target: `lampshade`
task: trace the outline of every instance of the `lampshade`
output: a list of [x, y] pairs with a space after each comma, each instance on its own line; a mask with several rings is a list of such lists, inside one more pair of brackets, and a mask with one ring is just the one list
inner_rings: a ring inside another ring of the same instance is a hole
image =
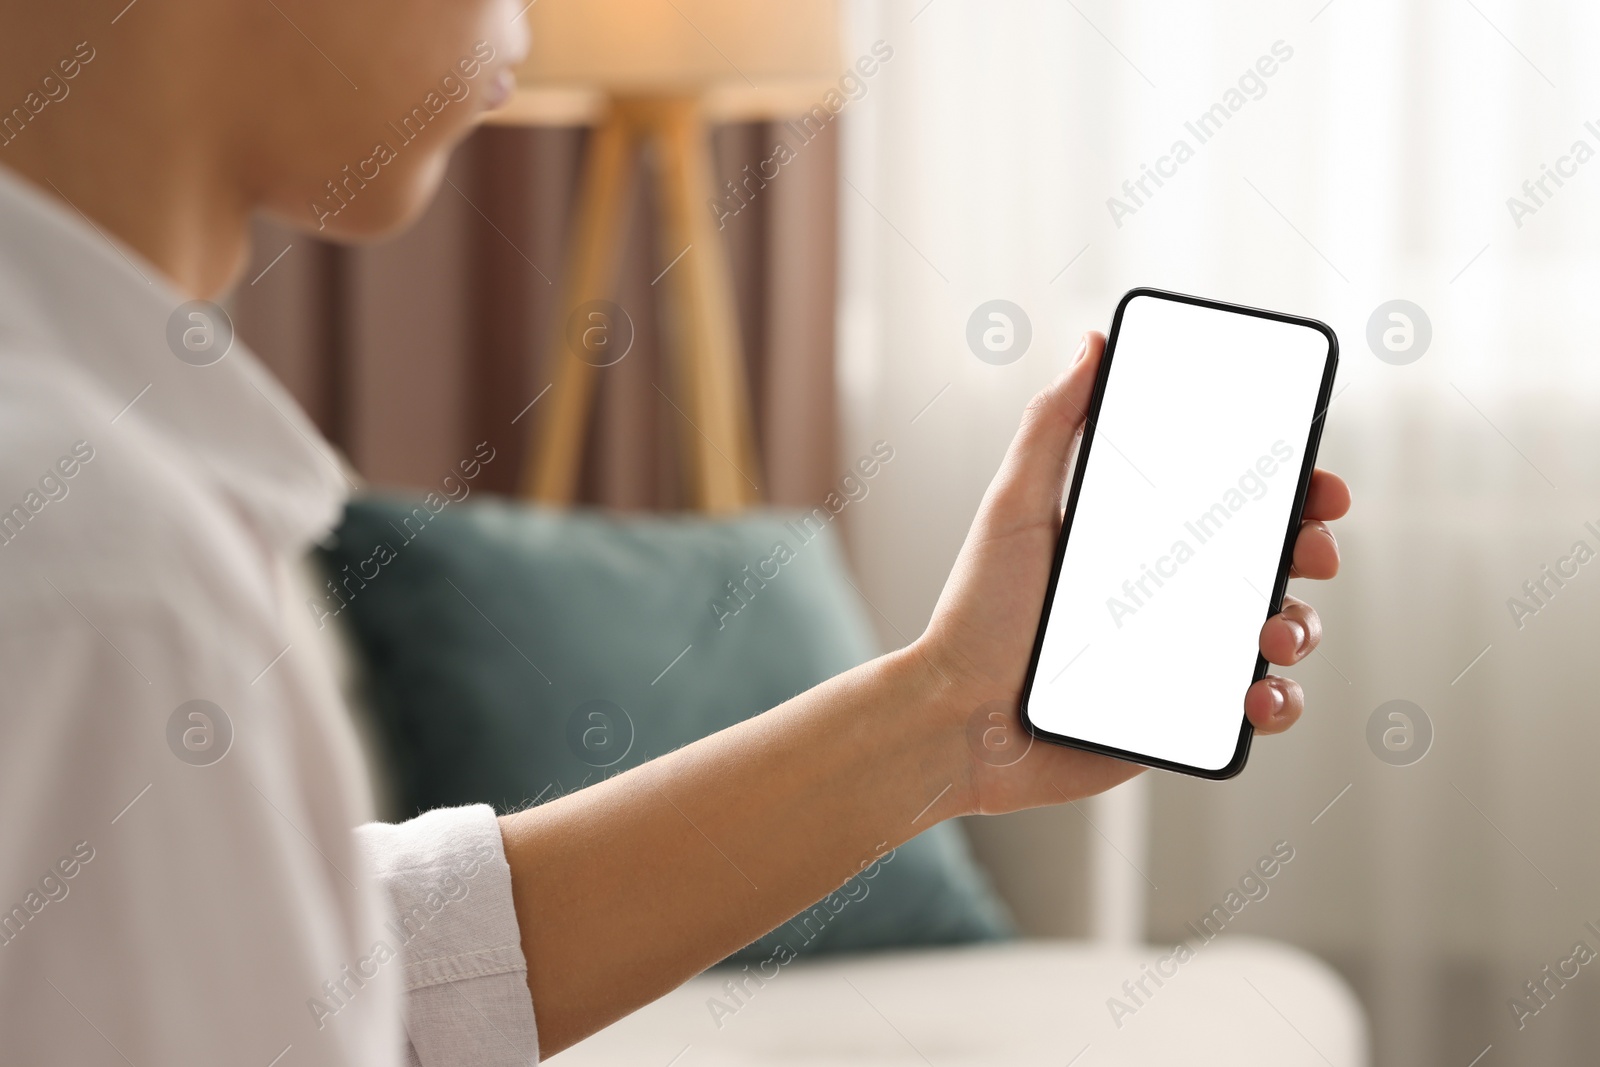
[[760, 90], [800, 84], [818, 84], [839, 78], [842, 68], [837, 0], [539, 0], [527, 10], [532, 49], [518, 73], [519, 84], [529, 88], [563, 87], [597, 89], [616, 94], [702, 93], [732, 84]]

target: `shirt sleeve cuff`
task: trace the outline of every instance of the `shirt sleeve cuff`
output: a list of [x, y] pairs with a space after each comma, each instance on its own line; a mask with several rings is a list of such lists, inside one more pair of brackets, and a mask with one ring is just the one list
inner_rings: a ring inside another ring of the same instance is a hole
[[485, 805], [434, 810], [400, 825], [372, 823], [357, 829], [358, 844], [394, 908], [388, 931], [401, 944], [407, 1032], [414, 1061], [425, 1067], [527, 1067], [538, 1062], [537, 1032], [502, 837], [493, 810]]

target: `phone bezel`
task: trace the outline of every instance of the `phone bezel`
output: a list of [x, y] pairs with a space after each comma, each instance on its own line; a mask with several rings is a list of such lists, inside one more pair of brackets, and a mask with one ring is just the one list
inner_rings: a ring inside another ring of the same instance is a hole
[[[1074, 468], [1073, 477], [1023, 689], [1019, 711], [1022, 724], [1031, 737], [1059, 745], [1110, 756], [1138, 764], [1212, 780], [1224, 780], [1240, 774], [1247, 760], [1254, 729], [1243, 711], [1241, 690], [1240, 731], [1233, 758], [1219, 770], [1192, 766], [1044, 730], [1031, 720], [1028, 711], [1044, 640], [1085, 473], [1092, 451], [1098, 419], [1126, 307], [1137, 297], [1151, 297], [1312, 328], [1326, 338], [1328, 350], [1314, 414], [1308, 432], [1303, 461], [1270, 600], [1263, 621], [1280, 612], [1293, 560], [1293, 551], [1318, 450], [1338, 364], [1339, 344], [1333, 329], [1317, 320], [1141, 286], [1125, 293], [1117, 305], [1097, 375]], [[1269, 664], [1258, 651], [1251, 685], [1265, 676]]]

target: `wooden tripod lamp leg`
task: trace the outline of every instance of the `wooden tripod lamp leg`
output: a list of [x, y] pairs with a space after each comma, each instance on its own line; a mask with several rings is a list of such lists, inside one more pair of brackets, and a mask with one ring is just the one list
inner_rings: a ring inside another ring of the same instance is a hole
[[758, 502], [760, 495], [748, 389], [738, 327], [733, 281], [722, 238], [705, 203], [713, 196], [708, 128], [698, 99], [688, 98], [653, 101], [647, 119], [659, 158], [663, 264], [683, 255], [662, 280], [669, 297], [666, 308], [677, 372], [678, 403], [688, 422], [684, 437], [696, 507], [711, 513], [731, 512]]
[[589, 301], [613, 297], [638, 150], [638, 134], [625, 108], [613, 105], [604, 121], [592, 132], [584, 160], [577, 217], [569, 241], [568, 261], [544, 364], [554, 376], [548, 408], [542, 420], [534, 420], [535, 431], [523, 494], [548, 505], [567, 506], [575, 499], [588, 418], [593, 404], [597, 369], [568, 348], [568, 322], [577, 307]]

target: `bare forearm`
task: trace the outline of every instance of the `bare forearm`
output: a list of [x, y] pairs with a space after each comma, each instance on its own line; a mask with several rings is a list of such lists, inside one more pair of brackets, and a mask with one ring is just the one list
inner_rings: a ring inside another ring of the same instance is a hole
[[871, 859], [957, 811], [966, 792], [959, 725], [939, 704], [933, 670], [913, 652], [873, 660], [762, 715], [584, 791], [501, 820], [543, 1053], [552, 1054], [673, 988], [837, 888]]

